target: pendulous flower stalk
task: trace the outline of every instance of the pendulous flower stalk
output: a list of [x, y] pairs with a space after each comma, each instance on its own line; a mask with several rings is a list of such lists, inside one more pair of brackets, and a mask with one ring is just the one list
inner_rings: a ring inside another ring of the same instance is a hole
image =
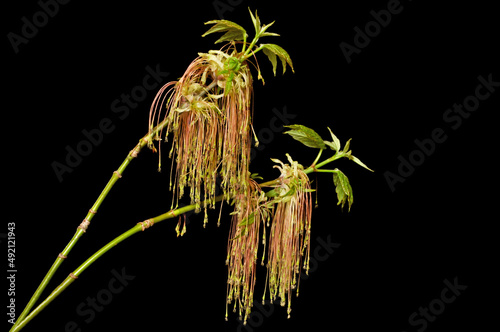
[[[172, 148], [168, 157], [175, 159], [175, 170], [172, 162], [170, 189], [174, 191], [173, 209], [188, 187], [191, 204], [195, 204], [199, 213], [201, 208], [213, 207], [218, 177], [221, 177], [221, 188], [226, 197], [233, 197], [246, 190], [251, 148], [251, 104], [253, 92], [252, 77], [245, 59], [239, 59], [234, 45], [230, 44], [219, 50], [201, 54], [190, 64], [182, 77], [176, 82], [168, 82], [158, 93], [151, 107], [149, 124], [150, 130], [160, 123], [166, 122], [165, 129], [165, 141], [171, 132], [173, 136]], [[162, 130], [154, 138], [159, 141], [164, 134]], [[159, 168], [161, 170], [161, 147]], [[151, 141], [150, 148], [156, 150]], [[208, 79], [212, 83], [207, 85]], [[201, 207], [201, 202], [205, 202]]]
[[270, 232], [268, 260], [267, 269], [268, 267], [267, 277], [271, 302], [275, 301], [278, 296], [282, 306], [288, 305], [287, 311], [290, 318], [292, 290], [296, 288], [298, 293], [301, 266], [308, 273], [309, 267], [310, 235], [312, 207], [312, 191], [308, 177], [301, 166], [287, 155], [291, 165], [286, 164], [274, 159], [282, 166], [274, 166], [281, 170], [280, 180], [274, 190], [276, 204]]
[[[312, 191], [308, 175], [301, 165], [294, 161], [287, 154], [290, 164], [285, 164], [278, 160], [272, 159], [281, 165], [274, 166], [282, 172], [278, 179], [259, 185], [251, 179], [248, 183], [247, 190], [234, 197], [235, 205], [228, 244], [228, 252], [226, 262], [228, 269], [227, 304], [234, 302], [233, 312], [238, 311], [241, 320], [246, 322], [252, 309], [255, 285], [257, 260], [259, 252], [259, 243], [262, 235], [262, 244], [265, 251], [266, 245], [266, 230], [259, 227], [267, 222], [269, 229], [269, 236], [267, 264], [267, 284], [272, 302], [279, 298], [282, 306], [288, 305], [287, 311], [290, 318], [292, 290], [296, 289], [298, 294], [300, 268], [304, 268], [308, 274], [312, 205]], [[271, 191], [264, 193], [261, 187], [274, 187]], [[263, 266], [265, 257], [263, 252], [262, 261]], [[226, 320], [228, 310], [226, 306]]]
[[[233, 214], [228, 245], [226, 264], [228, 267], [226, 321], [228, 314], [228, 305], [234, 301], [234, 312], [238, 311], [241, 320], [243, 316], [245, 323], [250, 313], [253, 302], [254, 289], [256, 281], [256, 262], [258, 257], [258, 253], [260, 238], [260, 226], [265, 223], [269, 216], [269, 212], [264, 203], [266, 198], [264, 193], [254, 180], [250, 179], [246, 193], [240, 193], [239, 196], [234, 198], [235, 208]], [[265, 242], [265, 228], [262, 233], [264, 244]]]

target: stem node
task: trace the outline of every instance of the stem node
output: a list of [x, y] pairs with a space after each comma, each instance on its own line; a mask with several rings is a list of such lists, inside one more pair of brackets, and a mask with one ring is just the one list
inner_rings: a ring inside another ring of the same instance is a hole
[[[136, 158], [142, 147], [142, 146], [141, 142], [139, 142], [134, 149], [130, 151], [129, 155], [133, 158]], [[147, 144], [147, 139], [143, 138], [142, 140]]]
[[85, 233], [88, 228], [89, 224], [90, 226], [90, 221], [86, 219], [84, 219], [81, 224], [76, 228], [79, 229], [80, 229]]
[[154, 225], [154, 221], [153, 219], [149, 219], [142, 222], [137, 223], [142, 226], [141, 227], [142, 231], [143, 231], [148, 228], [153, 226]]

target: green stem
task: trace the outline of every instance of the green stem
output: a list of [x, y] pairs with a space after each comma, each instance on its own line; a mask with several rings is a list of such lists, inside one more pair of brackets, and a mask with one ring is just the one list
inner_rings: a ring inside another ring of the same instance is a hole
[[133, 150], [131, 150], [125, 159], [116, 171], [115, 171], [103, 190], [93, 205], [69, 242], [64, 249], [58, 256], [38, 287], [28, 303], [18, 318], [13, 328], [21, 322], [23, 321], [37, 301], [56, 272], [64, 260], [69, 254], [80, 238], [86, 231], [90, 223], [94, 216], [114, 185], [122, 175], [125, 170], [130, 163], [147, 143], [151, 138], [153, 134], [161, 130], [166, 124], [165, 120], [164, 122], [159, 124], [152, 133], [143, 137]]
[[322, 167], [332, 162], [341, 158], [345, 157], [347, 155], [343, 152], [339, 151], [340, 152], [336, 152], [336, 154], [329, 158], [317, 164], [315, 164], [319, 158], [317, 157], [314, 163], [306, 169], [303, 171], [307, 174], [314, 172], [319, 172], [323, 170], [318, 170]]
[[26, 306], [22, 312], [19, 316], [14, 326], [18, 325], [27, 315], [31, 309], [35, 304], [50, 281], [57, 270], [64, 260], [65, 256], [71, 249], [75, 245], [79, 238], [83, 233], [79, 228], [74, 236], [63, 251], [57, 258], [45, 276], [35, 292]]
[[25, 318], [37, 301], [59, 267], [83, 234], [85, 233], [88, 226], [104, 200], [114, 185], [130, 162], [136, 155], [133, 151], [138, 151], [142, 148], [143, 144], [139, 143], [136, 148], [129, 153], [126, 158], [120, 166], [117, 171], [115, 171], [105, 187], [87, 214], [85, 218], [78, 228], [70, 241], [59, 255], [43, 279], [35, 292], [21, 314], [20, 314], [14, 327]]
[[319, 169], [314, 172], [323, 173], [336, 173], [339, 171], [327, 169]]
[[316, 158], [313, 162], [311, 166], [309, 167], [315, 168], [315, 167], [321, 156], [324, 149], [320, 149], [320, 150]]
[[[90, 265], [107, 252], [121, 242], [133, 235], [144, 230], [161, 221], [175, 217], [190, 211], [195, 210], [197, 204], [193, 204], [170, 211], [158, 216], [145, 221], [136, 225], [111, 241], [95, 253], [71, 273], [51, 294], [28, 315], [21, 321], [18, 319], [19, 323], [13, 326], [10, 332], [20, 331], [24, 326], [36, 316], [49, 304], [58, 296], [86, 270]], [[215, 198], [215, 202], [223, 201], [225, 195], [220, 195]]]
[[252, 50], [259, 39], [259, 36], [255, 36], [250, 44], [246, 50], [247, 51], [242, 51], [242, 52], [244, 56], [244, 60], [245, 60], [251, 56], [251, 54], [254, 54], [261, 50], [263, 48], [262, 46], [253, 51]]
[[[261, 46], [257, 48], [251, 53], [255, 54], [257, 53], [265, 47], [263, 46]], [[246, 58], [250, 57], [250, 54], [249, 54], [245, 56], [248, 57]]]
[[[14, 328], [23, 321], [37, 301], [59, 267], [83, 234], [85, 233], [91, 221], [106, 197], [118, 179], [120, 179], [123, 173], [131, 161], [135, 158], [145, 145], [155, 137], [167, 124], [167, 120], [165, 119], [152, 130], [149, 134], [145, 135], [128, 155], [119, 167], [113, 174], [111, 178], [89, 211], [72, 238], [61, 253], [58, 256], [38, 287], [28, 303], [18, 318], [13, 327]], [[216, 86], [218, 82], [214, 81], [204, 90], [200, 94], [201, 97]]]
[[245, 53], [246, 45], [247, 35], [248, 34], [244, 33], [243, 40], [242, 53]]

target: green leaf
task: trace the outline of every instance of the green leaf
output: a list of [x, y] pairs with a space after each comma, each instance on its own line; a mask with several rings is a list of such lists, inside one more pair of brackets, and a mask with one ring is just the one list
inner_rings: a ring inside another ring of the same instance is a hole
[[229, 42], [243, 40], [243, 35], [240, 31], [236, 30], [231, 30], [226, 33], [220, 38], [215, 42], [215, 44], [223, 42]]
[[336, 150], [336, 148], [334, 144], [332, 143], [334, 142], [325, 141], [323, 142], [333, 150]]
[[270, 32], [266, 32], [267, 29], [275, 23], [275, 21], [274, 21], [269, 24], [267, 24], [261, 27], [261, 30], [259, 34], [259, 38], [265, 37], [268, 36], [280, 36], [279, 34]]
[[361, 161], [361, 160], [356, 157], [352, 155], [351, 156], [350, 154], [349, 159], [353, 161], [359, 165], [372, 172], [374, 172], [373, 170], [368, 167], [362, 162]]
[[248, 217], [243, 219], [238, 225], [239, 226], [247, 226], [253, 224], [255, 219], [254, 216], [255, 216], [254, 213], [251, 213]]
[[283, 75], [286, 71], [286, 65], [288, 64], [294, 73], [293, 63], [288, 53], [281, 47], [277, 45], [273, 44], [261, 44], [260, 47], [262, 47], [263, 51], [270, 59], [270, 60], [273, 64], [273, 68], [274, 74], [276, 71], [276, 61], [274, 61], [274, 64], [269, 54], [274, 54], [274, 55], [279, 57], [282, 63], [283, 69]]
[[260, 37], [263, 38], [261, 37], [274, 36], [280, 36], [279, 34], [270, 32], [261, 32]]
[[333, 180], [336, 187], [336, 191], [338, 199], [337, 205], [343, 204], [341, 205], [342, 209], [347, 201], [348, 203], [348, 210], [350, 211], [351, 206], [353, 202], [353, 197], [352, 188], [347, 177], [339, 170], [335, 168], [333, 175]]
[[334, 151], [340, 151], [341, 144], [339, 139], [335, 136], [329, 127], [326, 128], [329, 130], [333, 141], [331, 142], [324, 141], [326, 142], [324, 143], [331, 147]]
[[272, 52], [268, 50], [264, 49], [263, 50], [264, 54], [267, 55], [267, 56], [271, 63], [272, 64], [274, 76], [276, 76], [277, 60], [275, 53]]
[[247, 34], [245, 29], [236, 23], [226, 20], [214, 20], [204, 23], [207, 24], [215, 24], [209, 30], [202, 35], [202, 38], [212, 33], [225, 32], [225, 34], [215, 42], [216, 44], [224, 41], [228, 41], [243, 40]]
[[283, 133], [288, 134], [292, 136], [296, 140], [300, 142], [309, 147], [314, 148], [325, 149], [326, 147], [325, 143], [319, 135], [312, 129], [302, 125], [288, 125], [287, 127], [293, 129]]
[[343, 151], [344, 153], [348, 153], [350, 147], [350, 143], [352, 139], [352, 138], [348, 140], [345, 145]]
[[266, 25], [261, 26], [261, 22], [259, 16], [258, 18], [257, 9], [255, 12], [255, 17], [252, 12], [248, 7], [250, 14], [253, 23], [256, 35], [256, 38], [260, 38], [268, 36], [279, 36], [279, 34], [274, 33], [270, 32], [266, 32], [267, 29], [275, 23], [274, 21], [269, 24], [264, 24]]
[[260, 34], [261, 28], [260, 20], [257, 14], [257, 9], [255, 12], [255, 16], [253, 15], [251, 10], [248, 8], [254, 27], [256, 35], [257, 36]]
[[276, 189], [273, 189], [271, 190], [266, 193], [266, 197], [275, 197], [279, 196], [278, 191], [277, 193]]
[[[253, 213], [251, 213], [248, 217], [244, 218], [238, 225], [238, 227], [241, 227], [239, 235], [235, 237], [230, 239], [232, 241], [237, 239], [243, 236], [246, 236], [247, 227], [255, 222], [255, 214]], [[232, 214], [236, 214], [238, 213], [234, 213]]]

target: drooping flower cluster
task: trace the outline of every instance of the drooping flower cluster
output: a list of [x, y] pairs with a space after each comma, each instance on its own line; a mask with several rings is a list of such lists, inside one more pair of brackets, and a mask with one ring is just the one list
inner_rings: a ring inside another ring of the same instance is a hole
[[[267, 275], [271, 302], [280, 297], [282, 306], [288, 302], [288, 314], [290, 310], [292, 289], [298, 288], [298, 276], [302, 263], [308, 271], [311, 216], [311, 192], [309, 180], [302, 167], [288, 156], [290, 164], [284, 164], [278, 160], [281, 177], [270, 186], [275, 188], [266, 193], [250, 176], [249, 168], [252, 137], [252, 114], [253, 82], [248, 59], [261, 50], [269, 58], [276, 76], [277, 58], [281, 60], [284, 74], [287, 65], [294, 69], [289, 54], [276, 44], [257, 44], [259, 38], [279, 35], [266, 30], [273, 24], [261, 25], [259, 17], [250, 13], [255, 30], [255, 38], [247, 44], [248, 33], [238, 24], [225, 20], [208, 21], [215, 25], [202, 36], [217, 32], [225, 33], [217, 42], [229, 41], [221, 50], [202, 53], [189, 65], [185, 73], [178, 81], [168, 83], [159, 91], [151, 107], [148, 140], [149, 147], [155, 150], [154, 141], [173, 136], [169, 157], [173, 159], [170, 188], [174, 193], [172, 208], [176, 207], [179, 199], [189, 190], [189, 196], [197, 211], [205, 210], [205, 224], [207, 220], [207, 208], [214, 207], [217, 194], [224, 194], [226, 200], [234, 205], [226, 262], [228, 266], [227, 299], [228, 305], [234, 302], [234, 311], [238, 311], [245, 323], [252, 309], [257, 270], [256, 265], [262, 235], [263, 252], [268, 246]], [[176, 230], [178, 235], [184, 234], [186, 225], [180, 230], [181, 224], [180, 220]], [[270, 243], [266, 244], [266, 227], [260, 227], [267, 222]], [[258, 78], [263, 79], [257, 64]], [[241, 53], [236, 49], [237, 44], [242, 46]], [[261, 254], [264, 266], [265, 255]], [[221, 192], [217, 191], [219, 183]]]
[[291, 311], [291, 300], [292, 290], [297, 288], [297, 295], [300, 278], [299, 272], [302, 266], [308, 274], [309, 266], [310, 236], [312, 207], [312, 198], [309, 178], [304, 172], [303, 167], [287, 155], [291, 165], [285, 164], [278, 160], [274, 160], [281, 165], [276, 167], [281, 171], [280, 181], [274, 190], [276, 206], [270, 232], [268, 260], [268, 278], [270, 296], [272, 303], [278, 296], [283, 307], [288, 300], [287, 312], [289, 316]]
[[[254, 290], [256, 279], [256, 271], [260, 238], [260, 228], [270, 216], [269, 211], [263, 203], [266, 201], [265, 194], [257, 184], [252, 180], [250, 180], [247, 192], [235, 198], [235, 209], [233, 213], [227, 252], [226, 265], [228, 265], [227, 296], [227, 305], [234, 301], [234, 312], [238, 307], [240, 319], [244, 316], [245, 321], [250, 313], [253, 302]], [[265, 228], [262, 232], [263, 244], [265, 244]], [[226, 320], [227, 318], [227, 307], [226, 305]]]
[[248, 181], [251, 146], [252, 116], [253, 81], [247, 62], [241, 63], [234, 56], [236, 51], [228, 52], [214, 51], [207, 54], [200, 54], [209, 62], [211, 71], [219, 73], [217, 80], [218, 86], [221, 90], [219, 95], [211, 96], [217, 99], [224, 116], [223, 129], [223, 138], [221, 168], [222, 186], [225, 193], [233, 196], [241, 192], [245, 192]]
[[[165, 130], [165, 140], [169, 133], [173, 133], [173, 143], [169, 156], [175, 158], [175, 174], [172, 178], [174, 163], [172, 167], [170, 188], [174, 191], [174, 207], [184, 194], [185, 188], [189, 186], [189, 196], [197, 211], [204, 207], [213, 206], [216, 191], [217, 177], [221, 177], [221, 189], [230, 198], [244, 190], [247, 182], [250, 157], [252, 123], [251, 122], [252, 78], [247, 63], [235, 57], [237, 51], [230, 45], [223, 50], [201, 54], [191, 63], [182, 77], [176, 82], [167, 83], [158, 93], [151, 107], [149, 126], [153, 139], [160, 140]], [[153, 143], [149, 141], [150, 147], [154, 148]]]
[[[235, 200], [235, 208], [228, 247], [228, 254], [226, 262], [228, 266], [228, 289], [227, 300], [229, 304], [234, 300], [234, 311], [238, 311], [241, 318], [245, 323], [252, 309], [256, 274], [256, 262], [258, 257], [260, 233], [264, 252], [266, 247], [266, 229], [260, 230], [261, 223], [270, 226], [268, 243], [267, 272], [267, 280], [270, 296], [272, 303], [279, 297], [281, 306], [288, 304], [287, 312], [290, 316], [291, 309], [291, 297], [294, 289], [298, 291], [300, 270], [303, 266], [307, 274], [309, 267], [309, 257], [312, 203], [312, 199], [309, 178], [304, 172], [303, 167], [288, 156], [290, 164], [285, 164], [278, 160], [273, 160], [281, 165], [277, 166], [281, 173], [279, 179], [272, 185], [273, 189], [265, 194], [259, 186], [251, 180], [248, 192]], [[263, 266], [265, 258], [263, 252], [262, 261]]]

